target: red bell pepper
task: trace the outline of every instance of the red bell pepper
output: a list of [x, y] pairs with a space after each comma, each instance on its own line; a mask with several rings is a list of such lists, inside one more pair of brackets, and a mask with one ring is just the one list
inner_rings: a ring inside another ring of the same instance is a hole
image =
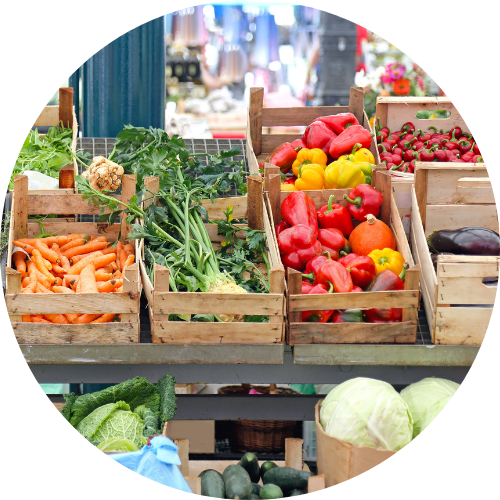
[[[401, 276], [404, 276], [406, 268], [405, 266], [400, 276], [389, 270], [385, 270], [380, 273], [370, 282], [365, 291], [367, 292], [402, 290], [404, 289], [404, 284]], [[380, 308], [378, 309], [369, 309], [365, 311], [365, 321], [371, 323], [396, 322], [402, 322], [402, 308]]]
[[402, 131], [412, 132], [415, 131], [415, 125], [411, 122], [407, 122], [401, 127]]
[[419, 160], [423, 162], [432, 162], [435, 158], [435, 156], [434, 149], [430, 148], [431, 149], [423, 149], [418, 152], [419, 154]]
[[363, 322], [363, 314], [362, 310], [352, 309], [348, 309], [344, 310], [334, 310], [332, 317], [332, 323], [337, 323], [358, 322]]
[[347, 154], [351, 152], [353, 148], [357, 143], [361, 143], [361, 148], [369, 148], [371, 144], [372, 138], [371, 132], [360, 125], [352, 125], [342, 132], [339, 136], [332, 140], [329, 149], [329, 153], [335, 160], [343, 154]]
[[350, 191], [349, 195], [345, 194], [344, 197], [347, 203], [347, 209], [352, 216], [359, 221], [365, 221], [368, 214], [372, 214], [376, 217], [379, 213], [383, 200], [383, 195], [369, 184], [360, 184]]
[[[302, 311], [302, 322], [313, 322], [326, 323], [330, 318], [335, 310], [319, 310], [315, 311]], [[320, 284], [314, 286], [307, 294], [323, 294], [332, 293], [333, 289], [332, 283], [328, 285], [328, 291], [325, 285]]]
[[465, 153], [464, 153], [461, 157], [462, 160], [467, 163], [471, 162], [475, 155], [473, 151], [469, 151]]
[[386, 142], [389, 146], [391, 150], [392, 148], [395, 144], [399, 141], [389, 138], [387, 140], [386, 138], [385, 144]]
[[457, 142], [458, 148], [462, 154], [466, 153], [471, 150], [473, 145], [472, 142], [465, 140], [466, 139], [462, 139]]
[[327, 154], [329, 153], [330, 144], [337, 136], [325, 123], [315, 120], [307, 127], [303, 135], [302, 140], [306, 145], [308, 149], [320, 148]]
[[409, 162], [413, 160], [415, 156], [416, 152], [412, 150], [407, 150], [406, 152], [405, 150], [403, 157], [403, 161]]
[[346, 238], [347, 236], [348, 238], [354, 227], [351, 216], [347, 208], [338, 204], [333, 204], [334, 195], [331, 195], [328, 200], [328, 204], [321, 207], [317, 212], [317, 219], [321, 228], [334, 228], [340, 230]]
[[308, 294], [314, 287], [315, 286], [305, 280], [303, 280], [302, 283], [302, 294]]
[[391, 154], [392, 152], [392, 147], [385, 141], [381, 142], [383, 143], [378, 144], [377, 148], [379, 153], [381, 154], [383, 153], [387, 153]]
[[276, 237], [278, 237], [280, 233], [284, 230], [289, 228], [292, 227], [287, 221], [284, 220], [279, 223], [279, 224], [275, 226], [275, 229]]
[[353, 286], [353, 290], [352, 288], [351, 293], [360, 293], [364, 291], [358, 286]]
[[462, 130], [460, 127], [456, 126], [457, 127], [454, 127], [447, 132], [451, 137], [451, 140], [454, 141], [458, 141], [462, 136]]
[[394, 154], [392, 156], [392, 162], [396, 164], [400, 164], [403, 160], [402, 156]]
[[419, 150], [426, 147], [426, 145], [424, 142], [417, 140], [417, 141], [413, 143], [411, 148], [410, 150], [418, 151]]
[[454, 158], [457, 158], [457, 155], [450, 150], [444, 150], [445, 154], [447, 158], [448, 159], [445, 161], [449, 161]]
[[362, 289], [369, 285], [370, 283], [376, 275], [376, 267], [372, 258], [368, 256], [362, 256], [351, 253], [337, 261], [341, 264], [350, 272], [352, 281], [354, 285]]
[[295, 182], [297, 179], [297, 177], [293, 175], [288, 177], [284, 180], [284, 184], [295, 184]]
[[345, 240], [344, 236], [340, 230], [333, 228], [327, 228], [325, 229], [320, 229], [318, 232], [318, 239], [321, 245], [322, 251], [328, 252], [333, 260], [338, 260], [339, 256], [339, 252], [341, 251], [345, 244]]
[[329, 255], [320, 255], [315, 257], [308, 262], [306, 266], [305, 270], [303, 274], [303, 278], [314, 281], [317, 274], [322, 266], [326, 261], [331, 260], [330, 253], [326, 252]]
[[302, 191], [292, 191], [281, 204], [281, 210], [283, 218], [289, 225], [294, 226], [298, 224], [302, 224], [310, 227], [314, 234], [315, 239], [317, 236], [318, 227], [317, 220], [317, 210], [314, 201]]
[[439, 150], [434, 151], [435, 156], [435, 160], [436, 160], [439, 162], [444, 162], [448, 161], [448, 157], [447, 156], [446, 151], [437, 149]]
[[388, 133], [380, 131], [378, 132], [377, 133], [377, 143], [381, 143], [388, 137]]
[[424, 132], [420, 130], [421, 133], [420, 134], [418, 138], [418, 140], [425, 143], [426, 142], [431, 140], [432, 139], [432, 135], [428, 133], [424, 133]]
[[331, 282], [336, 293], [348, 293], [352, 291], [353, 287], [352, 279], [349, 272], [344, 267], [336, 261], [332, 260], [324, 263], [318, 272], [314, 284], [321, 284], [326, 285]]
[[320, 242], [318, 241], [311, 228], [305, 225], [298, 224], [281, 232], [277, 239], [281, 257], [285, 268], [289, 267], [298, 271], [303, 271], [307, 263], [316, 256], [321, 254], [322, 251]]
[[295, 139], [291, 144], [292, 148], [298, 152], [301, 148], [302, 149], [306, 148], [306, 144], [300, 139]]
[[476, 143], [474, 141], [473, 146], [473, 148], [472, 148], [475, 154], [476, 153], [477, 155], [481, 155], [481, 153]]
[[285, 173], [290, 170], [294, 161], [296, 160], [299, 149], [294, 149], [291, 143], [284, 143], [279, 146], [266, 157], [265, 162], [266, 162], [279, 167], [281, 172]]
[[351, 113], [338, 113], [340, 114], [317, 118], [315, 121], [320, 121], [326, 124], [336, 135], [340, 135], [346, 129], [350, 126], [355, 125], [359, 125], [357, 118]]
[[403, 157], [405, 151], [400, 147], [399, 148], [397, 144], [392, 150], [392, 154], [395, 155], [399, 155], [397, 156]]
[[484, 161], [481, 155], [477, 155], [477, 154], [472, 158], [471, 162], [474, 163], [483, 163]]

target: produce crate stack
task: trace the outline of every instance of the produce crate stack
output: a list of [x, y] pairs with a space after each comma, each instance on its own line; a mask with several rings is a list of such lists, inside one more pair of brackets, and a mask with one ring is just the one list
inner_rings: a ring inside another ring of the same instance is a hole
[[[438, 163], [420, 163], [415, 172], [415, 186], [411, 188], [412, 201], [411, 226], [411, 244], [416, 263], [421, 267], [420, 284], [425, 310], [431, 332], [432, 342], [436, 344], [477, 345], [481, 344], [489, 324], [496, 294], [500, 257], [474, 255], [474, 249], [461, 248], [470, 255], [438, 255], [436, 268], [432, 262], [427, 239], [434, 231], [449, 230], [478, 226], [498, 232], [499, 225], [493, 190], [484, 164], [456, 164], [444, 166]], [[470, 247], [476, 246], [481, 250], [477, 237], [472, 236], [465, 239]]]
[[[281, 264], [277, 247], [264, 203], [260, 176], [249, 176], [247, 180], [248, 196], [216, 199], [214, 204], [209, 200], [205, 200], [201, 203], [207, 211], [209, 220], [226, 219], [222, 212], [229, 204], [234, 208], [233, 219], [247, 218], [249, 228], [265, 230], [268, 250], [267, 255], [270, 265], [270, 279], [271, 293], [247, 293], [169, 292], [169, 270], [163, 266], [154, 263], [154, 279], [151, 283], [144, 261], [140, 263], [141, 275], [145, 293], [148, 300], [153, 343], [196, 344], [228, 343], [233, 344], [277, 344], [284, 343], [284, 269]], [[169, 321], [169, 314], [215, 314], [260, 315], [269, 316], [269, 323], [237, 322], [201, 322]], [[223, 236], [217, 235], [217, 224], [205, 224], [213, 246], [225, 240]], [[147, 178], [148, 188], [151, 192], [158, 192], [159, 187], [158, 178]]]
[[[10, 266], [12, 259], [13, 242], [23, 238], [33, 238], [40, 234], [40, 227], [38, 223], [28, 221], [31, 214], [41, 215], [60, 214], [69, 211], [76, 214], [98, 214], [101, 209], [78, 194], [59, 193], [54, 191], [48, 193], [28, 192], [28, 178], [24, 176], [16, 176], [8, 249], [8, 266], [6, 270], [6, 304], [14, 332], [19, 343], [30, 344], [100, 343], [113, 344], [139, 342], [139, 308], [141, 290], [139, 264], [135, 263], [124, 269], [123, 291], [111, 293], [87, 293], [83, 294], [41, 293], [29, 294], [21, 293], [21, 273]], [[106, 224], [79, 222], [69, 222], [63, 219], [50, 219], [44, 223], [45, 233], [54, 233], [61, 236], [77, 233], [96, 237], [105, 236], [108, 242], [113, 242], [120, 232], [123, 236], [129, 232], [125, 221], [111, 226]], [[22, 315], [107, 314], [121, 314], [121, 321], [98, 324], [63, 324], [22, 322]], [[135, 193], [136, 176], [124, 175], [120, 200], [130, 200]], [[141, 254], [141, 245], [138, 239], [135, 245], [135, 258]]]

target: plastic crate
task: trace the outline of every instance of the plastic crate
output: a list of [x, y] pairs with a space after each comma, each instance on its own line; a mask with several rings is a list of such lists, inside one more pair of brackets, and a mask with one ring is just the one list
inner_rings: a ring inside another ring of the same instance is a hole
[[304, 453], [304, 461], [317, 461], [317, 450], [316, 429], [314, 421], [303, 421], [303, 437], [304, 443], [303, 447]]

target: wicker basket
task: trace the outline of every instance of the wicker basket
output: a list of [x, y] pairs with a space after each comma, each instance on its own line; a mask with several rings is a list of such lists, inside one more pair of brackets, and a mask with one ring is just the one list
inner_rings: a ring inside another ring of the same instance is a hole
[[[283, 453], [285, 449], [285, 439], [293, 437], [297, 422], [295, 421], [258, 421], [242, 420], [226, 422], [230, 429], [231, 446], [235, 451], [242, 452], [267, 453]], [[252, 388], [258, 392], [269, 394], [299, 394], [292, 389], [276, 387], [273, 383], [271, 386], [252, 386], [249, 384], [243, 384], [238, 386], [229, 386], [221, 387], [218, 391], [219, 394], [248, 394]]]

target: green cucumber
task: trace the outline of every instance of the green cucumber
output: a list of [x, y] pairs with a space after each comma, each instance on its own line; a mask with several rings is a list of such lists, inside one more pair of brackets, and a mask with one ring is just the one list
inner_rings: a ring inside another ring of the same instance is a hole
[[283, 498], [283, 493], [282, 489], [278, 486], [274, 484], [269, 483], [264, 485], [261, 489], [260, 494], [260, 498], [263, 499], [274, 499]]
[[209, 497], [218, 498], [225, 498], [225, 487], [222, 475], [217, 471], [212, 469], [208, 469], [201, 472], [199, 476], [201, 479], [201, 495]]
[[258, 460], [257, 456], [253, 453], [245, 453], [241, 459], [238, 465], [244, 468], [249, 474], [252, 482], [257, 483], [259, 480], [259, 467]]
[[249, 474], [244, 468], [239, 465], [230, 465], [223, 471], [223, 479], [225, 484], [226, 498], [239, 500], [244, 499], [248, 499], [252, 493], [252, 483]]
[[270, 461], [267, 461], [263, 463], [260, 468], [260, 476], [262, 479], [265, 473], [266, 472], [272, 468], [278, 467], [277, 466], [274, 462]]
[[303, 489], [299, 489], [295, 488], [296, 489], [291, 490], [288, 494], [289, 497], [294, 496], [303, 495], [307, 493], [307, 491]]
[[260, 495], [260, 491], [262, 487], [258, 484], [256, 483], [252, 483], [252, 493], [258, 495]]
[[263, 481], [264, 485], [271, 483], [278, 486], [284, 490], [302, 489], [307, 488], [309, 477], [313, 475], [311, 472], [301, 471], [287, 467], [277, 467], [269, 470], [264, 474]]

